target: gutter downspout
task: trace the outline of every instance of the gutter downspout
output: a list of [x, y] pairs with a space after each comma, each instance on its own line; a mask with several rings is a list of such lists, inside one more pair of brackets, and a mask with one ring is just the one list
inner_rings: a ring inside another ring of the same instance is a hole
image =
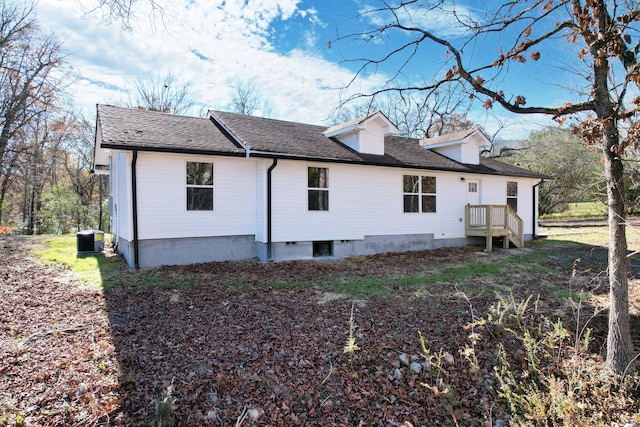
[[274, 157], [272, 165], [268, 168], [267, 173], [267, 262], [273, 262], [272, 255], [272, 173], [273, 169], [277, 166], [278, 159]]
[[539, 213], [539, 197], [536, 197], [536, 191], [537, 187], [543, 183], [545, 179], [541, 179], [538, 183], [533, 186], [533, 190], [532, 194], [533, 200], [532, 207], [533, 205], [533, 216], [532, 214], [533, 222], [533, 239], [535, 240], [539, 238], [536, 232], [540, 221], [537, 220], [537, 215], [535, 215]]
[[133, 156], [131, 165], [132, 173], [132, 204], [133, 226], [133, 254], [134, 268], [139, 270], [139, 256], [138, 233], [138, 223], [137, 200], [137, 180], [136, 167], [138, 154], [138, 150], [133, 150]]

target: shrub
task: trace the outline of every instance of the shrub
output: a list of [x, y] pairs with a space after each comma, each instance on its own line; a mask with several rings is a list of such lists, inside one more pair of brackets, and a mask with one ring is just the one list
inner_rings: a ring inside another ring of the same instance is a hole
[[[632, 397], [640, 385], [638, 375], [616, 380], [604, 374], [602, 356], [589, 354], [590, 330], [585, 327], [575, 329], [584, 331], [580, 336], [574, 336], [564, 325], [560, 319], [553, 321], [538, 310], [537, 300], [532, 304], [533, 297], [517, 302], [512, 295], [508, 297], [499, 296], [497, 301], [489, 310], [487, 317], [475, 319], [473, 323], [474, 334], [471, 348], [466, 346], [465, 351], [474, 350], [481, 336], [501, 337], [493, 352], [495, 356], [493, 369], [497, 382], [495, 388], [498, 396], [508, 408], [510, 424], [516, 426], [577, 426], [616, 425], [621, 422], [621, 414], [626, 414], [630, 422], [638, 422], [638, 404]], [[509, 352], [504, 343], [509, 343]], [[491, 344], [485, 341], [485, 347]]]

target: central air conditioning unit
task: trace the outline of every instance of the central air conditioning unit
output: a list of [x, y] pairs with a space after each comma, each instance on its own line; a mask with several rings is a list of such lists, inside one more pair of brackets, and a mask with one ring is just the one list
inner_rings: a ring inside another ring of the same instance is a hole
[[86, 230], [77, 232], [77, 255], [89, 254], [93, 254], [102, 253], [104, 249], [104, 232], [99, 230]]

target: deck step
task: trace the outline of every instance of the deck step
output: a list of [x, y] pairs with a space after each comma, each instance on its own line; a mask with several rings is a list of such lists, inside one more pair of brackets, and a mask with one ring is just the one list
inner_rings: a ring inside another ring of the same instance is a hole
[[492, 237], [503, 237], [503, 243], [505, 248], [509, 248], [509, 241], [519, 248], [524, 246], [524, 240], [523, 221], [513, 209], [507, 205], [466, 205], [466, 217], [465, 232], [467, 236], [486, 236], [486, 251], [492, 252]]

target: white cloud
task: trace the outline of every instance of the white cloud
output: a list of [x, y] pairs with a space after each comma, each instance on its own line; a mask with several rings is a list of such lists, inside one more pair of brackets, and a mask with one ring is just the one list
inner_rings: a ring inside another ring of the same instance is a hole
[[[442, 37], [454, 37], [463, 35], [467, 30], [463, 24], [471, 25], [479, 20], [473, 8], [446, 2], [436, 7], [430, 6], [425, 3], [415, 2], [394, 10], [397, 18], [401, 25], [408, 27], [417, 27], [431, 32]], [[373, 27], [383, 27], [396, 21], [396, 17], [386, 8], [366, 4], [360, 8], [360, 13]], [[395, 6], [390, 4], [391, 9]]]
[[[89, 114], [94, 114], [96, 103], [127, 101], [126, 90], [132, 88], [136, 79], [166, 74], [170, 71], [180, 80], [192, 83], [192, 94], [204, 108], [224, 109], [232, 95], [231, 84], [237, 79], [253, 82], [262, 95], [274, 104], [278, 118], [313, 123], [323, 123], [330, 112], [340, 103], [341, 88], [353, 78], [352, 72], [313, 54], [314, 35], [312, 26], [321, 26], [316, 9], [298, 10], [300, 0], [227, 0], [223, 1], [185, 0], [163, 0], [162, 15], [152, 15], [147, 0], [139, 0], [132, 32], [122, 32], [118, 23], [104, 24], [99, 13], [87, 13], [73, 0], [39, 0], [40, 24], [55, 32], [62, 41], [77, 79], [70, 90], [78, 105]], [[290, 19], [295, 16], [309, 20], [308, 32], [300, 35], [300, 49], [285, 54], [277, 52], [270, 40], [274, 22]], [[369, 90], [380, 81], [374, 78], [357, 82], [350, 90]]]

